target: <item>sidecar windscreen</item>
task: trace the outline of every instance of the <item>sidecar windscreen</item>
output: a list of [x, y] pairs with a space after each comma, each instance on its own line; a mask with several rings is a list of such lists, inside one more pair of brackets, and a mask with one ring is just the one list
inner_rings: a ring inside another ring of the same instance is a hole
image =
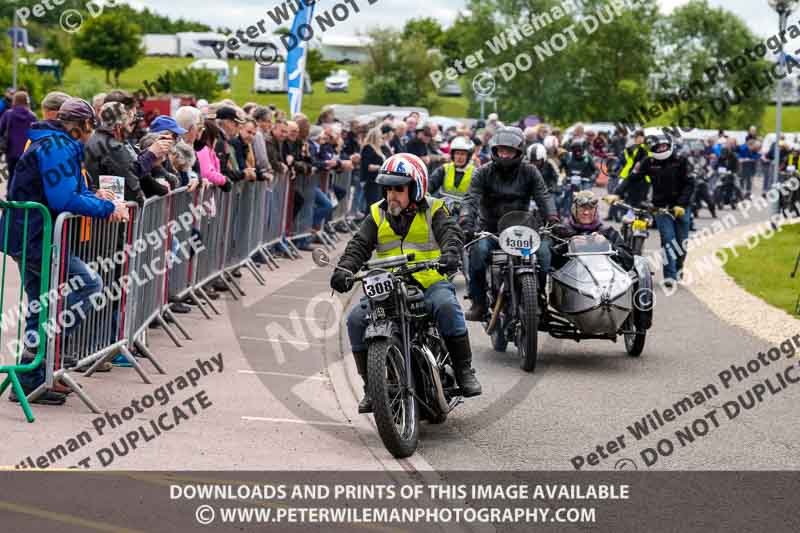
[[577, 236], [569, 240], [568, 253], [573, 254], [600, 253], [614, 253], [611, 244], [602, 234], [594, 234]]
[[524, 226], [536, 229], [536, 218], [532, 212], [518, 210], [507, 213], [501, 217], [498, 223], [498, 234], [503, 232], [506, 229], [513, 226]]

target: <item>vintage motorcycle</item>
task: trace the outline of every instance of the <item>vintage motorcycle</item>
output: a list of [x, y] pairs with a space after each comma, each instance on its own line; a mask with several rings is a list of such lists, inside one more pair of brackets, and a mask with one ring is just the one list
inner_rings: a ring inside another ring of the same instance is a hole
[[[360, 282], [369, 305], [369, 315], [365, 341], [368, 346], [367, 372], [368, 389], [373, 401], [373, 414], [378, 431], [386, 448], [394, 457], [403, 458], [413, 454], [418, 446], [420, 417], [437, 424], [444, 422], [450, 411], [464, 400], [455, 379], [451, 357], [436, 327], [431, 308], [425, 301], [423, 291], [413, 283], [412, 273], [439, 267], [438, 261], [414, 262], [414, 253], [369, 261], [364, 266], [361, 273], [351, 273], [355, 282]], [[323, 249], [319, 248], [312, 253], [315, 263], [320, 266], [331, 266], [330, 258]]]
[[730, 205], [732, 209], [736, 209], [737, 204], [743, 199], [743, 195], [737, 183], [737, 177], [730, 169], [720, 166], [717, 170], [717, 180], [716, 187], [714, 191], [714, 200], [719, 210], [723, 209], [724, 205]]
[[621, 202], [614, 203], [626, 212], [622, 218], [620, 233], [626, 243], [635, 255], [641, 256], [646, 241], [649, 236], [649, 228], [653, 226], [654, 220], [651, 207], [645, 204], [641, 207], [637, 208]]
[[627, 354], [636, 357], [643, 352], [647, 330], [651, 327], [654, 298], [652, 275], [647, 262], [643, 257], [635, 255], [633, 269], [628, 273], [612, 258], [616, 253], [607, 239], [599, 233], [575, 236], [568, 240], [559, 239], [550, 233], [550, 238], [559, 242], [554, 248], [566, 246], [568, 251], [563, 255], [569, 259], [563, 266], [549, 276], [546, 309], [540, 322], [540, 328], [556, 338], [568, 338], [579, 342], [585, 339], [606, 339], [616, 342], [617, 336], [623, 335]]
[[486, 270], [490, 315], [484, 318], [484, 326], [492, 341], [495, 351], [505, 352], [509, 338], [513, 340], [519, 351], [522, 369], [531, 372], [535, 369], [538, 351], [538, 293], [534, 253], [540, 244], [540, 238], [535, 229], [535, 215], [526, 211], [512, 211], [503, 216], [498, 223], [498, 235], [488, 232], [479, 232], [473, 241], [465, 245], [466, 251], [483, 239], [492, 239], [499, 245], [500, 249], [491, 252], [490, 263]]
[[[505, 351], [508, 339], [513, 339], [520, 353], [522, 368], [527, 371], [535, 370], [538, 353], [538, 331], [543, 331], [556, 338], [617, 340], [618, 335], [623, 335], [627, 354], [638, 357], [644, 349], [647, 330], [651, 327], [654, 296], [652, 276], [646, 259], [635, 255], [633, 271], [627, 272], [611, 258], [616, 254], [608, 240], [600, 234], [582, 235], [565, 240], [554, 235], [549, 227], [534, 231], [530, 212], [514, 211], [503, 216], [498, 223], [498, 236], [483, 231], [466, 247], [470, 247], [480, 240], [489, 238], [495, 240], [502, 249], [492, 252], [487, 273], [488, 298], [490, 312], [484, 321], [485, 330], [490, 335], [495, 351]], [[570, 259], [559, 269], [548, 275], [546, 287], [538, 287], [538, 267], [535, 254], [541, 243], [541, 235], [550, 238], [555, 244], [553, 248], [568, 246], [565, 256]]]

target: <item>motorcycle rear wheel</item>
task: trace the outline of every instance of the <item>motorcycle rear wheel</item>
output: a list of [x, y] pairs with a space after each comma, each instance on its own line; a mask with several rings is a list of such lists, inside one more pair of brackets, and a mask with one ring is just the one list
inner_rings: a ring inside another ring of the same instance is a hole
[[535, 372], [538, 353], [538, 317], [537, 284], [536, 276], [532, 274], [525, 274], [518, 278], [520, 290], [519, 313], [518, 315], [520, 322], [517, 328], [517, 347], [521, 356], [521, 368], [527, 372]]
[[[387, 450], [396, 458], [404, 458], [413, 455], [418, 445], [419, 429], [419, 411], [416, 399], [409, 390], [404, 390], [405, 376], [404, 359], [399, 340], [395, 338], [376, 340], [370, 344], [368, 349], [367, 380], [372, 402], [374, 417], [379, 434]], [[413, 390], [413, 373], [408, 379]]]

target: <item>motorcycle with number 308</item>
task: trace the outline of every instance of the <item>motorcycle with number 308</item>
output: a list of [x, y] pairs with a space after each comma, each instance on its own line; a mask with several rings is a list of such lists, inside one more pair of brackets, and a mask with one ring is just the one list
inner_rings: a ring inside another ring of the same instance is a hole
[[[394, 457], [403, 458], [413, 454], [418, 446], [420, 417], [437, 424], [445, 421], [449, 412], [464, 400], [455, 380], [452, 361], [445, 344], [436, 327], [431, 308], [424, 298], [424, 293], [414, 282], [412, 274], [441, 266], [437, 261], [414, 262], [414, 253], [368, 261], [359, 273], [350, 272], [355, 282], [360, 282], [369, 305], [368, 323], [365, 340], [368, 347], [367, 370], [367, 386], [372, 400], [373, 414], [378, 431], [386, 448]], [[324, 250], [316, 248], [312, 257], [318, 266], [331, 266], [330, 258]]]

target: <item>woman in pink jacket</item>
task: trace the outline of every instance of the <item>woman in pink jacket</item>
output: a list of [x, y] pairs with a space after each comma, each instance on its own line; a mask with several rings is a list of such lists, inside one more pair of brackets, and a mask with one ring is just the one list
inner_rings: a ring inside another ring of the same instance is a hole
[[198, 145], [202, 147], [197, 153], [199, 163], [202, 177], [211, 183], [220, 186], [225, 185], [227, 179], [221, 172], [220, 162], [215, 152], [214, 148], [218, 140], [221, 136], [221, 132], [213, 120], [206, 120], [204, 124], [204, 129], [199, 141]]

